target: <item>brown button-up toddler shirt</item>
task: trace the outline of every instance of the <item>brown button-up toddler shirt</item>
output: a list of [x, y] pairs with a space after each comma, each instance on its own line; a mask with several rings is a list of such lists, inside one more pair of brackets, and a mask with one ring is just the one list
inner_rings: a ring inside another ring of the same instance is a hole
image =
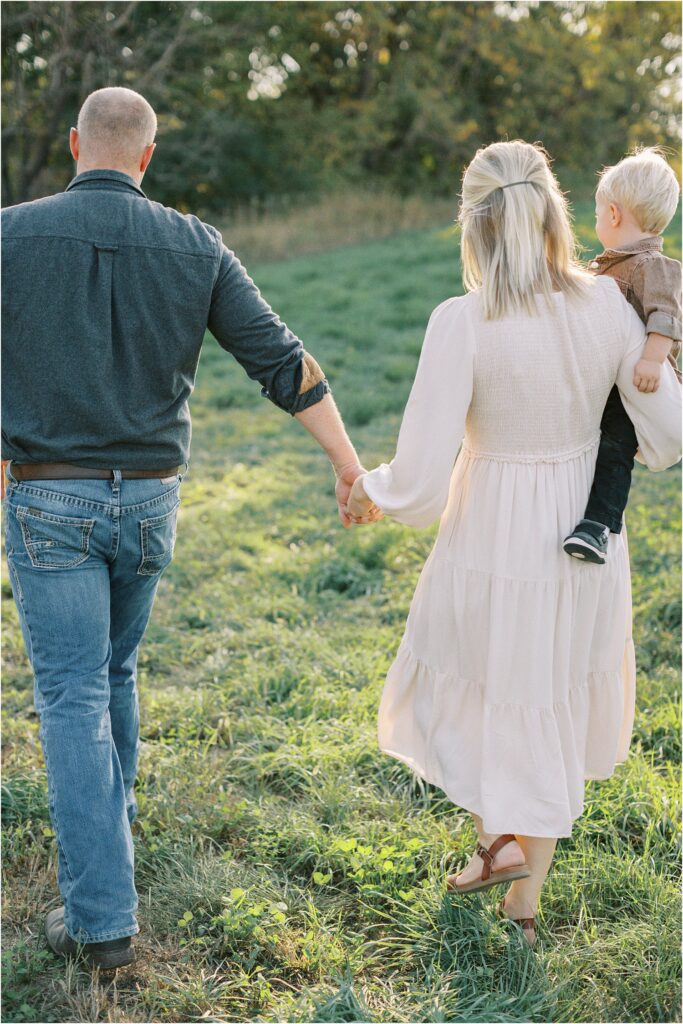
[[595, 274], [606, 274], [615, 279], [627, 300], [633, 307], [643, 322], [648, 333], [656, 332], [672, 339], [673, 345], [669, 359], [676, 368], [681, 346], [681, 264], [677, 261], [664, 256], [662, 251], [663, 241], [660, 236], [653, 236], [625, 246], [606, 250], [588, 265]]

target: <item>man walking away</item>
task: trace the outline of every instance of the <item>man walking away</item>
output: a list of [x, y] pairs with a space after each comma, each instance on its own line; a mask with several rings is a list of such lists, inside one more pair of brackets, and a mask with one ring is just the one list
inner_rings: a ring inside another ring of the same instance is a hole
[[9, 461], [5, 521], [10, 578], [35, 682], [35, 699], [48, 778], [49, 806], [58, 846], [58, 882], [64, 905], [47, 916], [48, 941], [54, 952], [69, 955], [81, 948], [92, 963], [108, 970], [134, 960], [131, 936], [138, 932], [131, 826], [136, 810], [134, 791], [138, 748], [137, 651], [149, 618], [159, 579], [173, 554], [180, 484], [190, 458], [190, 397], [206, 328], [261, 386], [265, 397], [301, 421], [328, 453], [337, 474], [337, 500], [346, 527], [345, 503], [352, 483], [361, 470], [319, 365], [273, 312], [215, 228], [147, 199], [140, 185], [155, 148], [156, 116], [144, 97], [128, 89], [105, 88], [87, 97], [69, 141], [78, 172], [63, 193], [9, 208], [2, 213], [3, 422], [2, 458]]

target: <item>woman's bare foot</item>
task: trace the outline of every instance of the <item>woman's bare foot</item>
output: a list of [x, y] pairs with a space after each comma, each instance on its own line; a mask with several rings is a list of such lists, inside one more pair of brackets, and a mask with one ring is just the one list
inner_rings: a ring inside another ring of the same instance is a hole
[[[526, 919], [535, 918], [537, 910], [528, 901], [516, 899], [510, 892], [500, 904], [500, 912], [510, 920], [517, 921]], [[536, 939], [536, 929], [527, 927], [522, 929], [522, 933], [527, 943], [532, 947], [535, 943]]]
[[[512, 841], [503, 846], [495, 856], [495, 861], [493, 867], [493, 872], [506, 868], [516, 867], [525, 863], [525, 856], [517, 841]], [[468, 864], [460, 873], [448, 876], [447, 881], [450, 887], [455, 889], [481, 878], [484, 863], [481, 857], [475, 853], [471, 858]], [[489, 849], [498, 836], [481, 833], [478, 840], [484, 848]]]

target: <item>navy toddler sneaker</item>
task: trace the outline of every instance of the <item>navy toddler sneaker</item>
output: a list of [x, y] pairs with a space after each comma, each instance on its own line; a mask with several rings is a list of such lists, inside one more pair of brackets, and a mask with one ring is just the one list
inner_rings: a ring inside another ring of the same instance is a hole
[[564, 551], [576, 558], [599, 564], [604, 564], [606, 560], [606, 554], [610, 532], [609, 528], [600, 523], [587, 519], [583, 519], [569, 536], [563, 542]]

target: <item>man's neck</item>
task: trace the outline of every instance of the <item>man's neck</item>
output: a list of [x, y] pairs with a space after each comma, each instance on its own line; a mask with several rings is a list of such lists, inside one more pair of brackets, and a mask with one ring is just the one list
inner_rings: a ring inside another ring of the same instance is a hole
[[78, 161], [76, 167], [76, 174], [79, 175], [86, 172], [99, 170], [116, 171], [129, 177], [139, 186], [142, 180], [143, 176], [139, 171], [134, 171], [129, 167], [125, 167], [112, 163], [105, 164], [101, 163], [93, 164]]

